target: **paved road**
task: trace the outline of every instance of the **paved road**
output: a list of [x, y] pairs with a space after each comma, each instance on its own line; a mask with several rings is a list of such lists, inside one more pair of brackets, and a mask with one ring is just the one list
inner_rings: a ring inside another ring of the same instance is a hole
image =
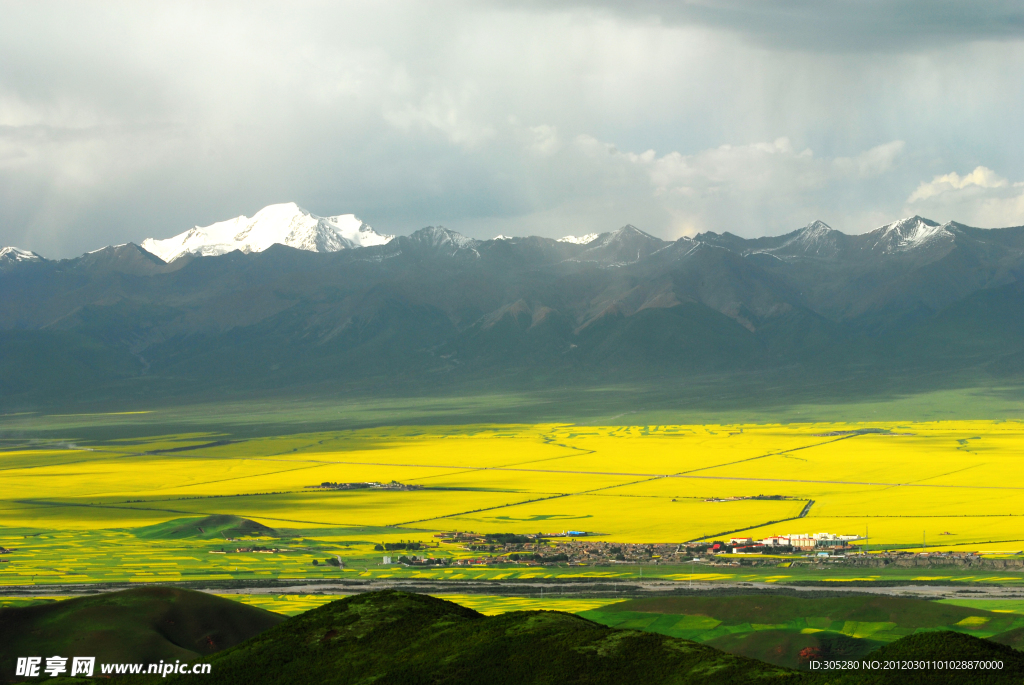
[[[776, 583], [719, 583], [654, 580], [603, 580], [597, 581], [551, 580], [543, 582], [511, 579], [503, 581], [382, 579], [365, 581], [290, 583], [267, 583], [260, 586], [191, 584], [192, 589], [217, 594], [317, 594], [346, 595], [385, 589], [398, 589], [429, 594], [482, 594], [502, 596], [547, 596], [627, 597], [731, 591], [741, 594], [745, 592], [774, 592], [871, 594], [939, 599], [1009, 599], [1024, 600], [1024, 587], [974, 586], [966, 592], [962, 586], [919, 585], [859, 587], [788, 586]], [[101, 585], [79, 584], [40, 586], [0, 586], [0, 597], [29, 598], [42, 596], [95, 594], [97, 590], [114, 591], [144, 585], [140, 583]]]

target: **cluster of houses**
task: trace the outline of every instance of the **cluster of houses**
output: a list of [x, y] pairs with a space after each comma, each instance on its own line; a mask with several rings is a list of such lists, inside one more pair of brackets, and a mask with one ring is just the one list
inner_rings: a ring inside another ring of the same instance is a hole
[[440, 538], [443, 543], [474, 543], [515, 541], [520, 542], [529, 540], [534, 541], [550, 538], [569, 538], [602, 536], [607, 534], [598, 532], [574, 530], [564, 530], [560, 532], [513, 534], [480, 534], [472, 532], [450, 531], [434, 534], [433, 537]]
[[448, 532], [438, 533], [433, 535], [434, 538], [439, 538], [441, 543], [462, 543], [466, 544], [473, 543], [487, 543], [487, 536], [471, 532], [449, 531]]
[[[270, 548], [259, 546], [255, 546], [251, 547], [239, 547], [234, 550], [235, 553], [258, 553], [271, 554], [276, 553], [279, 551], [289, 551], [287, 550], [279, 550], [276, 548]], [[210, 550], [209, 553], [214, 554], [222, 554], [226, 553], [222, 548], [219, 550]]]
[[364, 489], [406, 490], [413, 490], [424, 489], [422, 485], [403, 484], [394, 480], [388, 483], [378, 482], [323, 482], [319, 485], [305, 486], [308, 489], [345, 490]]
[[[386, 555], [381, 558], [384, 565], [395, 564], [401, 564], [413, 566], [447, 565], [451, 564], [458, 565], [465, 565], [462, 560], [451, 560], [451, 559], [412, 555], [406, 556], [396, 556]], [[483, 560], [472, 560], [483, 564]]]
[[800, 534], [774, 535], [758, 540], [747, 537], [731, 537], [727, 543], [716, 542], [711, 548], [712, 552], [724, 551], [728, 547], [735, 553], [756, 553], [766, 551], [771, 548], [791, 548], [797, 550], [810, 551], [822, 548], [836, 550], [848, 548], [851, 542], [864, 539], [857, 535], [838, 535], [830, 533], [816, 533], [812, 534]]

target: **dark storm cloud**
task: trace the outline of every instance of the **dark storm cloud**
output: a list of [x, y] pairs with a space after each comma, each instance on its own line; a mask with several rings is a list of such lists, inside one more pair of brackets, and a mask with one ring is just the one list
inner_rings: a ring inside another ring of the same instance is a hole
[[580, 2], [567, 2], [568, 6], [587, 7], [609, 10], [625, 17], [652, 17], [671, 23], [701, 25], [740, 33], [757, 41], [777, 48], [848, 51], [869, 50], [896, 52], [934, 46], [936, 41], [950, 43], [983, 40], [1016, 40], [1024, 36], [1024, 4], [1015, 0], [993, 0], [970, 2], [955, 0], [752, 0], [701, 0], [689, 1], [667, 0], [587, 0]]

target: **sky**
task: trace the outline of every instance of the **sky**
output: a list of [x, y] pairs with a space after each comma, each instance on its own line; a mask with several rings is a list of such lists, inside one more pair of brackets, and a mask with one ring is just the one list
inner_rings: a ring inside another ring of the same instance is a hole
[[354, 213], [382, 233], [407, 234], [426, 225], [442, 225], [480, 239], [502, 234], [557, 237], [612, 230], [628, 223], [667, 240], [711, 230], [750, 237], [785, 233], [819, 219], [846, 233], [861, 233], [911, 214], [983, 227], [1024, 225], [1024, 4], [1017, 0], [692, 0], [496, 1], [222, 2], [0, 2], [0, 242], [62, 259], [110, 244], [169, 235], [291, 201], [320, 216]]

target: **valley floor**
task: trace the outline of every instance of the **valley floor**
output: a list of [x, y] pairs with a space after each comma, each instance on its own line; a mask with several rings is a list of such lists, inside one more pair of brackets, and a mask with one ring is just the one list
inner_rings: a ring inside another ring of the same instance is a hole
[[[570, 424], [490, 424], [384, 427], [246, 437], [239, 430], [152, 434], [147, 413], [117, 415], [118, 429], [105, 439], [68, 426], [40, 436], [6, 434], [0, 460], [5, 479], [0, 506], [0, 586], [87, 583], [415, 578], [521, 580], [561, 577], [604, 579], [662, 578], [676, 582], [875, 583], [879, 581], [1014, 584], [1024, 577], [1024, 536], [1018, 523], [1024, 486], [1024, 424], [1014, 421], [965, 421], [597, 426]], [[850, 536], [850, 550], [806, 549], [794, 553], [721, 555], [705, 548], [715, 540], [817, 533]], [[248, 521], [251, 528], [231, 528], [228, 521]]]

